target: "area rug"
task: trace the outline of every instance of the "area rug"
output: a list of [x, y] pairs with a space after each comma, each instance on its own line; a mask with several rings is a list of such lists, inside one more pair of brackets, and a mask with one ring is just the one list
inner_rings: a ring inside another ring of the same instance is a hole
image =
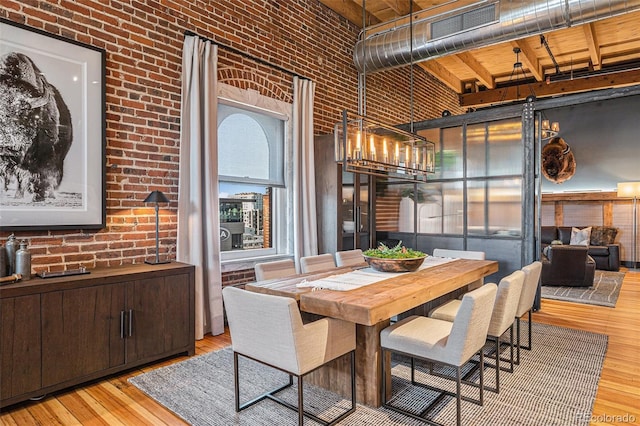
[[[593, 333], [533, 323], [533, 350], [521, 352], [521, 363], [512, 374], [502, 372], [500, 376], [501, 393], [485, 392], [484, 407], [463, 401], [463, 424], [494, 426], [521, 425], [589, 425], [607, 343], [607, 336]], [[218, 426], [239, 425], [248, 426], [297, 425], [297, 416], [294, 412], [269, 400], [263, 401], [239, 413], [234, 411], [233, 358], [231, 348], [195, 357], [133, 377], [130, 382], [189, 423], [195, 426], [213, 425]], [[241, 400], [246, 401], [266, 390], [287, 382], [286, 375], [240, 357]], [[423, 426], [424, 423], [384, 408], [376, 409], [359, 404], [356, 411], [338, 424], [355, 426], [366, 425], [384, 426], [409, 425]], [[428, 391], [408, 385], [409, 370], [406, 364], [394, 360], [393, 373], [394, 404], [421, 405], [433, 398]], [[309, 385], [305, 389], [305, 408], [321, 418], [330, 418], [342, 412], [349, 403], [332, 392]], [[438, 421], [447, 424], [455, 424], [455, 399], [444, 399], [433, 414]], [[454, 390], [455, 382], [420, 373], [417, 380]], [[295, 385], [279, 394], [295, 404], [297, 390]], [[485, 384], [495, 386], [495, 369], [486, 369]], [[463, 393], [476, 397], [478, 389], [463, 384]], [[310, 419], [305, 419], [305, 425], [317, 424]]]
[[611, 307], [615, 307], [625, 274], [624, 272], [602, 271], [596, 270], [595, 273], [593, 286], [588, 287], [541, 286], [541, 298], [558, 300]]

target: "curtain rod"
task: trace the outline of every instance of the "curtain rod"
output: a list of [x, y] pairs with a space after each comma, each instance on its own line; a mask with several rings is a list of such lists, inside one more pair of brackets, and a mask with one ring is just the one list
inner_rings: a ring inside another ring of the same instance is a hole
[[201, 40], [208, 41], [217, 45], [227, 50], [242, 56], [250, 59], [261, 64], [266, 65], [277, 70], [290, 75], [311, 81], [311, 79], [301, 75], [297, 73], [272, 63], [260, 58], [256, 57], [232, 47], [218, 42], [214, 40], [201, 36], [190, 30], [185, 30], [184, 36], [192, 36], [200, 38]]

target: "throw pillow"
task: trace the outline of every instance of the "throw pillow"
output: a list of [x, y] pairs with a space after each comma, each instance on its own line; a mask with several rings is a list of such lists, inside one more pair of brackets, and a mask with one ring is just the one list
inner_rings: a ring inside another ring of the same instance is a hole
[[570, 245], [574, 245], [587, 246], [589, 245], [591, 232], [591, 227], [580, 229], [572, 227], [572, 229], [570, 241]]
[[590, 240], [590, 245], [604, 246], [615, 243], [615, 239], [617, 235], [618, 229], [614, 227], [597, 226], [592, 228]]

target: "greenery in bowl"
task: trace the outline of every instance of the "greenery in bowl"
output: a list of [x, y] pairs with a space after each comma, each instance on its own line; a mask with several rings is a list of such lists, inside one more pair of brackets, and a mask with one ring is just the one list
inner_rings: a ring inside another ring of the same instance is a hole
[[401, 240], [394, 248], [390, 248], [383, 244], [381, 244], [375, 249], [369, 249], [363, 252], [365, 256], [384, 259], [410, 259], [426, 257], [425, 253], [402, 246]]

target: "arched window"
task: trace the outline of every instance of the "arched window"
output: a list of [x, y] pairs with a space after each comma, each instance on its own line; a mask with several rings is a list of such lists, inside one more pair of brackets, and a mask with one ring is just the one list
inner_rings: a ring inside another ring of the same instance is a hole
[[[218, 179], [219, 183], [221, 259], [224, 261], [268, 256], [289, 255], [291, 251], [290, 207], [291, 189], [286, 186], [286, 181], [290, 181], [292, 172], [290, 158], [292, 147], [287, 142], [290, 131], [291, 104], [281, 105], [278, 110], [266, 109], [275, 103], [270, 98], [257, 103], [255, 94], [247, 95], [243, 90], [235, 89], [233, 99], [219, 99], [217, 119], [218, 131]], [[232, 93], [228, 88], [226, 94]]]
[[219, 104], [218, 111], [218, 153], [219, 181], [226, 182], [265, 184], [273, 186], [284, 186], [284, 125], [285, 121], [272, 115], [224, 104]]

